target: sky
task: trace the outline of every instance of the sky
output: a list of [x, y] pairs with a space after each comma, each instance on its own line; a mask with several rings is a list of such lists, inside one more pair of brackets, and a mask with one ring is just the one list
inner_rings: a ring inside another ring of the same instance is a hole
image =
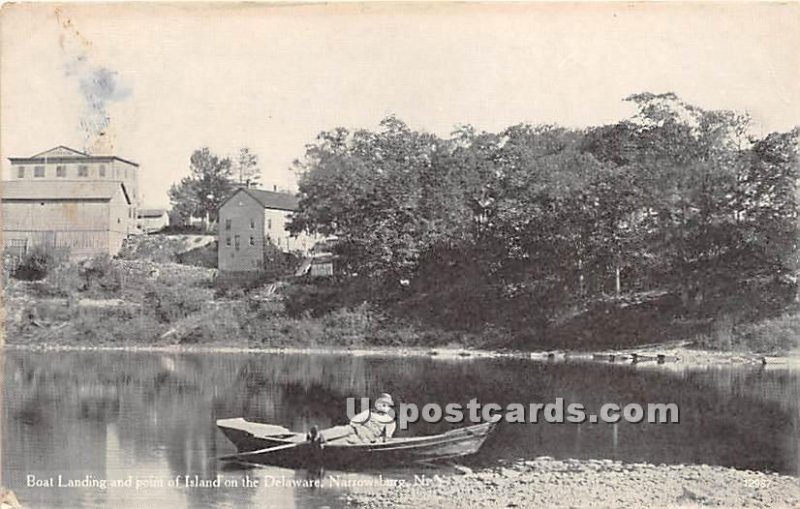
[[139, 163], [143, 206], [168, 207], [168, 187], [188, 174], [190, 153], [205, 145], [217, 154], [234, 156], [243, 145], [258, 154], [264, 188], [296, 189], [296, 177], [290, 167], [319, 132], [337, 127], [374, 129], [385, 115], [395, 114], [413, 128], [446, 136], [458, 125], [471, 124], [480, 130], [495, 131], [522, 122], [584, 127], [619, 121], [635, 113], [625, 97], [636, 92], [675, 92], [684, 100], [706, 109], [731, 109], [752, 114], [756, 134], [789, 130], [800, 122], [800, 4], [732, 3], [678, 4], [661, 3], [631, 4], [435, 4], [385, 4], [272, 5], [260, 4], [5, 4], [0, 19], [0, 152], [4, 178], [9, 178], [8, 157], [26, 157], [58, 145], [116, 155]]

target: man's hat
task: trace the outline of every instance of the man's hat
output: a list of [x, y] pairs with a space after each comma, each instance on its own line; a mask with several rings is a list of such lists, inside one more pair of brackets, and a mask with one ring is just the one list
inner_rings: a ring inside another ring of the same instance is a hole
[[379, 396], [375, 402], [376, 404], [380, 402], [383, 402], [390, 406], [394, 407], [394, 403], [392, 398], [390, 394], [386, 393], [384, 393]]

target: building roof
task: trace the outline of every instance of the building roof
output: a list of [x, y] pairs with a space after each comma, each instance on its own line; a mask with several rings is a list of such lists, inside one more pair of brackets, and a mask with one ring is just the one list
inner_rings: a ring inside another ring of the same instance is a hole
[[166, 213], [167, 213], [167, 209], [138, 209], [137, 216], [141, 218], [155, 218], [160, 217]]
[[58, 146], [50, 149], [32, 156], [30, 158], [59, 157], [76, 157], [74, 156], [83, 157], [90, 157], [90, 154], [73, 149], [69, 147], [62, 145]]
[[34, 164], [47, 162], [60, 163], [77, 162], [81, 161], [92, 162], [108, 162], [116, 160], [138, 167], [137, 163], [112, 155], [92, 155], [61, 145], [29, 157], [21, 158], [15, 157], [9, 158], [12, 164]]
[[132, 203], [123, 184], [118, 182], [99, 182], [69, 181], [58, 182], [50, 181], [34, 181], [20, 180], [18, 181], [2, 181], [0, 192], [3, 201], [67, 200], [111, 200], [115, 194], [121, 188], [127, 202]]
[[222, 203], [220, 207], [226, 203], [240, 192], [248, 194], [266, 209], [290, 211], [295, 211], [298, 207], [298, 200], [296, 196], [288, 193], [276, 192], [250, 188], [239, 188]]

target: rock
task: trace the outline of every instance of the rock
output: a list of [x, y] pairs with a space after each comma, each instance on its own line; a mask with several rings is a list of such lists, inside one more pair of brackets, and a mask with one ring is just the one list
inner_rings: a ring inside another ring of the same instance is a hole
[[473, 474], [473, 470], [468, 467], [460, 465], [453, 465], [453, 468], [460, 474], [465, 475], [469, 475]]
[[688, 488], [683, 486], [683, 491], [681, 497], [680, 495], [679, 500], [684, 500], [693, 502], [704, 503], [708, 498], [698, 493], [693, 489]]

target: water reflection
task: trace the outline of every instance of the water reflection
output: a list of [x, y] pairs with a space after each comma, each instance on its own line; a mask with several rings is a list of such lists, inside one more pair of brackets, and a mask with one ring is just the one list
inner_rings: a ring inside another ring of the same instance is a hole
[[[472, 397], [484, 402], [551, 402], [558, 397], [585, 404], [588, 411], [597, 411], [604, 402], [677, 402], [681, 409], [681, 424], [581, 424], [501, 425], [472, 464], [491, 465], [500, 459], [539, 456], [608, 458], [659, 463], [706, 463], [798, 474], [800, 430], [800, 376], [797, 372], [751, 368], [722, 368], [668, 372], [635, 370], [630, 367], [583, 364], [540, 364], [519, 360], [457, 360], [331, 356], [237, 354], [179, 354], [108, 352], [31, 352], [5, 351], [3, 364], [2, 483], [13, 488], [30, 507], [241, 507], [262, 505], [265, 499], [280, 507], [312, 507], [341, 504], [334, 489], [242, 487], [245, 476], [302, 479], [309, 474], [266, 467], [249, 470], [225, 468], [213, 459], [235, 451], [214, 426], [215, 419], [240, 416], [299, 430], [342, 423], [345, 419], [345, 399], [389, 391], [401, 402], [467, 403]], [[165, 481], [183, 476], [235, 481], [240, 486], [213, 488], [160, 487], [136, 490], [75, 488], [27, 488], [26, 475], [44, 479], [60, 475], [77, 479], [89, 476], [105, 479], [132, 477]], [[408, 434], [437, 433], [452, 425], [420, 423]], [[406, 470], [391, 475], [410, 475]]]

